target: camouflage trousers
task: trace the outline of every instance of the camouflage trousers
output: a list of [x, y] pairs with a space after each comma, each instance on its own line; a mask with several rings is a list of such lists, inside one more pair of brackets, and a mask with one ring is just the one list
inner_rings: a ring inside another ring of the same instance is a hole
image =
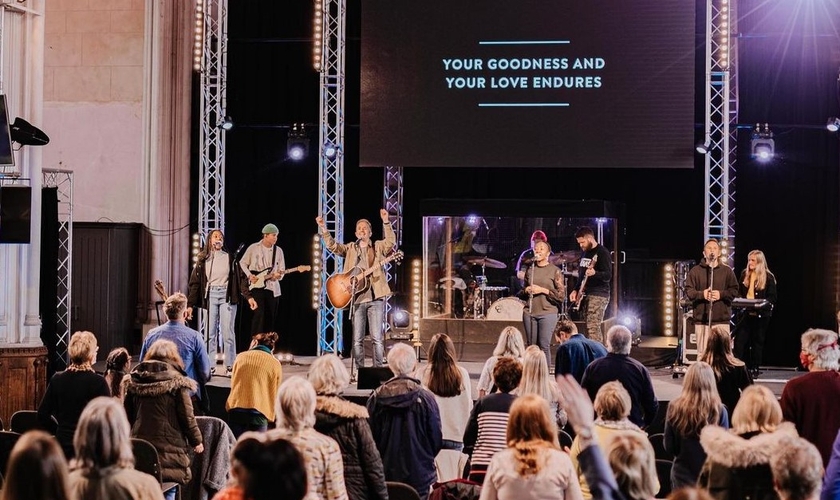
[[604, 317], [605, 311], [609, 303], [609, 297], [603, 297], [599, 296], [587, 295], [585, 298], [586, 303], [584, 320], [586, 324], [586, 337], [599, 342], [604, 343], [604, 338], [601, 326]]

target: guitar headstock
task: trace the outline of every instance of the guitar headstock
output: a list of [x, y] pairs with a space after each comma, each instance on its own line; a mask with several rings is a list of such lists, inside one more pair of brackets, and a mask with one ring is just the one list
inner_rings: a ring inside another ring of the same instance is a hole
[[404, 257], [404, 253], [402, 250], [398, 250], [392, 254], [388, 259], [390, 261], [399, 263]]
[[155, 290], [159, 295], [162, 301], [166, 301], [168, 297], [168, 295], [166, 292], [164, 285], [161, 280], [157, 279], [154, 282], [154, 288]]

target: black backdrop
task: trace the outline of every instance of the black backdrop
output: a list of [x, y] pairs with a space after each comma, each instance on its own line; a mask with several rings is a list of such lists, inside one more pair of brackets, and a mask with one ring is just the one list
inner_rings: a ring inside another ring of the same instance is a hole
[[[829, 24], [840, 15], [840, 6], [823, 2], [822, 8], [833, 10], [808, 17], [808, 7], [797, 14], [786, 11], [786, 3], [740, 0], [740, 43], [740, 121], [744, 124], [769, 122], [776, 133], [777, 160], [769, 164], [758, 164], [749, 159], [749, 130], [740, 130], [736, 186], [737, 200], [736, 273], [743, 268], [748, 250], [762, 248], [779, 282], [780, 302], [770, 328], [766, 363], [795, 365], [799, 334], [809, 326], [835, 328], [840, 260], [838, 253], [838, 138], [822, 129], [827, 117], [839, 114], [835, 88], [839, 63], [838, 37]], [[318, 73], [311, 67], [311, 3], [256, 0], [231, 3], [229, 30], [228, 112], [238, 124], [227, 136], [227, 235], [230, 247], [258, 240], [261, 226], [270, 221], [280, 226], [280, 240], [289, 266], [310, 261], [318, 199], [318, 167], [314, 154], [301, 163], [284, 162], [288, 124], [306, 121], [316, 138], [319, 115]], [[703, 244], [704, 178], [702, 157], [697, 156], [694, 170], [466, 169], [406, 169], [405, 174], [404, 248], [409, 255], [420, 252], [419, 200], [428, 198], [597, 199], [620, 201], [626, 203], [625, 244], [628, 249], [641, 249], [653, 259], [698, 259]], [[346, 236], [357, 218], [373, 218], [382, 203], [382, 170], [358, 167], [359, 71], [359, 12], [356, 2], [348, 2], [346, 80], [345, 198]], [[282, 346], [298, 354], [313, 354], [317, 340], [316, 317], [310, 306], [309, 275], [291, 275], [283, 282], [284, 294], [278, 327]], [[704, 1], [697, 0], [696, 134], [702, 129], [704, 102]]]

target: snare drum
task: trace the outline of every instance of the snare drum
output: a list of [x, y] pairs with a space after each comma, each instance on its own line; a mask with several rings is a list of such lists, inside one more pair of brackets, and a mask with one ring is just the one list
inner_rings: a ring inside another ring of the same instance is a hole
[[507, 297], [494, 301], [487, 310], [486, 318], [489, 320], [499, 320], [518, 321], [522, 320], [525, 302], [515, 297]]

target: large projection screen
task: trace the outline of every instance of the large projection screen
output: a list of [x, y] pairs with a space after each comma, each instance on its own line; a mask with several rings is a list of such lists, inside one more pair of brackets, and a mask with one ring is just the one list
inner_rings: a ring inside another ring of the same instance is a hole
[[695, 60], [695, 3], [682, 0], [586, 0], [362, 0], [360, 166], [400, 165], [410, 167], [564, 167], [693, 168]]

